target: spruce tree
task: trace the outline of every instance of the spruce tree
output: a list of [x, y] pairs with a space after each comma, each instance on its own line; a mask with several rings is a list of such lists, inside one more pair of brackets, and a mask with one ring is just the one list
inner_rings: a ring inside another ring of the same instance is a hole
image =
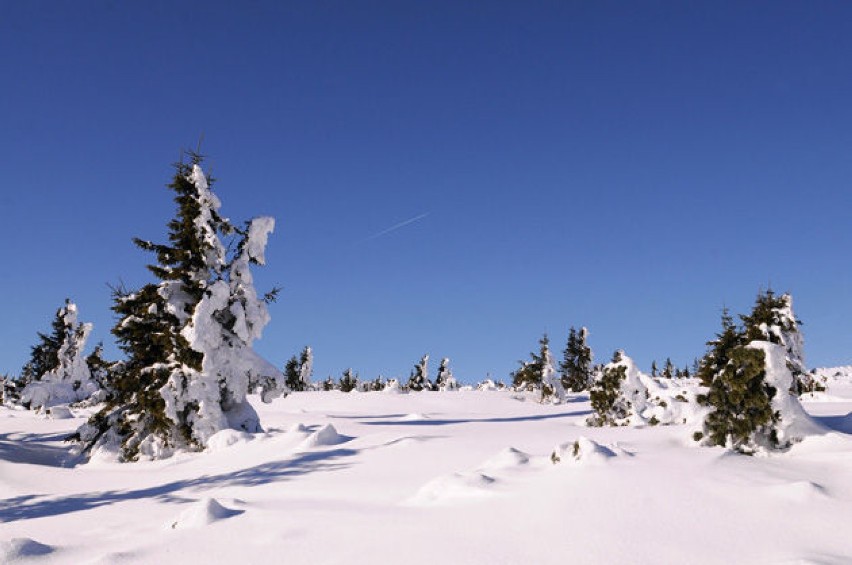
[[300, 390], [307, 390], [310, 385], [310, 380], [313, 373], [313, 354], [311, 346], [305, 346], [300, 355], [299, 360], [299, 370]]
[[444, 357], [441, 361], [436, 378], [435, 385], [435, 390], [447, 390], [452, 391], [458, 389], [458, 384], [452, 373], [451, 369], [449, 367], [449, 359]]
[[591, 383], [592, 371], [592, 350], [587, 344], [588, 331], [584, 326], [578, 331], [571, 327], [563, 355], [563, 359], [560, 363], [560, 371], [562, 379], [562, 384], [565, 389], [569, 389], [573, 392], [586, 391]]
[[[107, 406], [76, 433], [87, 450], [97, 445], [110, 446], [120, 443], [122, 460], [136, 460], [140, 455], [155, 458], [168, 456], [175, 448], [201, 449], [210, 436], [221, 429], [233, 427], [253, 432], [259, 430], [258, 418], [245, 398], [250, 388], [262, 385], [265, 402], [283, 390], [283, 375], [252, 351], [251, 345], [269, 319], [264, 300], [256, 296], [249, 266], [263, 264], [265, 242], [275, 223], [271, 218], [257, 218], [238, 230], [218, 214], [220, 203], [201, 168], [202, 156], [190, 153], [190, 162], [178, 162], [169, 188], [175, 193], [176, 215], [168, 224], [168, 244], [158, 244], [136, 238], [133, 243], [154, 255], [157, 261], [147, 267], [159, 282], [146, 284], [134, 292], [118, 287], [114, 292], [112, 309], [119, 318], [112, 332], [126, 357], [115, 377], [115, 391]], [[220, 236], [239, 237], [230, 255]]]
[[352, 372], [351, 368], [344, 370], [341, 378], [339, 382], [339, 389], [343, 392], [347, 393], [357, 389], [358, 385], [358, 376]]
[[630, 415], [629, 405], [624, 402], [621, 392], [622, 385], [626, 378], [626, 367], [612, 362], [604, 367], [590, 390], [590, 401], [595, 414], [587, 419], [589, 425], [598, 427], [605, 426], [614, 426], [623, 424]]
[[667, 379], [673, 379], [675, 376], [675, 368], [670, 358], [667, 358], [662, 372], [660, 377]]
[[88, 336], [92, 329], [92, 323], [77, 323], [77, 306], [67, 298], [64, 305], [58, 309], [52, 323], [52, 335], [39, 334], [40, 343], [33, 347], [30, 361], [25, 365], [20, 400], [24, 406], [32, 408], [46, 408], [54, 405], [77, 402], [86, 399], [97, 390], [97, 386], [92, 380], [83, 353]]
[[[743, 326], [738, 328], [726, 310], [722, 317], [722, 330], [713, 341], [708, 342], [708, 352], [698, 365], [697, 375], [708, 390], [706, 394], [699, 395], [698, 402], [710, 408], [702, 432], [695, 433], [695, 439], [712, 445], [727, 446], [748, 454], [761, 447], [771, 449], [787, 447], [797, 437], [789, 434], [793, 421], [808, 420], [793, 392], [785, 389], [795, 387], [796, 380], [791, 361], [802, 358], [799, 335], [784, 332], [795, 332], [796, 321], [788, 298], [776, 299], [771, 292], [760, 293], [751, 314], [742, 316]], [[789, 347], [791, 343], [798, 345], [798, 349]]]
[[542, 391], [541, 402], [545, 402], [552, 396], [557, 403], [563, 402], [565, 398], [565, 390], [564, 390], [561, 377], [557, 375], [554, 365], [554, 361], [549, 348], [549, 340], [546, 333], [540, 342], [539, 358], [541, 359], [541, 369]]
[[284, 373], [286, 386], [293, 391], [300, 391], [304, 390], [302, 387], [302, 383], [299, 370], [299, 361], [295, 355], [289, 359], [285, 365]]
[[411, 373], [408, 384], [409, 390], [414, 391], [432, 390], [432, 386], [428, 376], [428, 367], [429, 355], [427, 354], [422, 357], [419, 363], [415, 364], [414, 368]]
[[543, 389], [542, 370], [544, 363], [541, 353], [543, 343], [548, 343], [549, 341], [545, 333], [539, 341], [539, 351], [534, 351], [530, 353], [530, 361], [519, 361], [521, 367], [511, 374], [512, 384], [515, 390], [522, 390], [531, 391]]

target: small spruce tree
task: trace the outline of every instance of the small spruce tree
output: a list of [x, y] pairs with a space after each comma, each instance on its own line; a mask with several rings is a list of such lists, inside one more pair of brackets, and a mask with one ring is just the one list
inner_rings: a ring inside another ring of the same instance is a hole
[[428, 367], [429, 355], [427, 354], [422, 357], [419, 363], [415, 364], [414, 368], [411, 373], [408, 383], [409, 390], [414, 391], [432, 390], [432, 386], [428, 376]]
[[358, 387], [358, 376], [352, 372], [351, 368], [344, 370], [341, 378], [339, 382], [339, 389], [343, 392], [347, 393], [357, 389]]
[[563, 355], [563, 359], [560, 363], [560, 370], [562, 381], [562, 385], [565, 389], [569, 389], [573, 392], [580, 392], [588, 389], [592, 379], [592, 362], [593, 358], [592, 351], [587, 342], [588, 331], [584, 326], [578, 331], [571, 327]]

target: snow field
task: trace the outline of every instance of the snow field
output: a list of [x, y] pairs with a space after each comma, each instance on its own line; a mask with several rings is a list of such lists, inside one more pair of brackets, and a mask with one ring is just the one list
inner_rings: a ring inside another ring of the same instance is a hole
[[852, 511], [852, 438], [841, 431], [852, 418], [852, 389], [838, 383], [825, 393], [836, 400], [804, 401], [822, 429], [785, 453], [750, 457], [695, 445], [690, 425], [589, 428], [583, 425], [591, 410], [586, 396], [568, 394], [564, 405], [539, 405], [537, 396], [493, 391], [428, 392], [405, 394], [317, 392], [297, 393], [265, 405], [255, 396], [248, 397], [266, 429], [262, 434], [225, 430], [212, 435], [207, 451], [124, 465], [101, 459], [76, 466], [61, 438], [82, 423], [89, 410], [71, 410], [71, 419], [54, 419], [28, 411], [0, 410], [0, 563], [177, 563], [191, 561], [209, 563], [509, 563], [847, 563], [852, 561], [852, 541], [845, 526]]

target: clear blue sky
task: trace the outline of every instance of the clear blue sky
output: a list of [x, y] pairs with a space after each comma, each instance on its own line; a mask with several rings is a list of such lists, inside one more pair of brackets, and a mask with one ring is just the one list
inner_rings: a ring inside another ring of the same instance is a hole
[[[143, 266], [152, 258], [132, 246], [132, 236], [162, 241], [174, 207], [166, 185], [181, 148], [195, 146], [201, 134], [225, 215], [237, 221], [268, 213], [279, 221], [268, 250], [268, 267], [257, 271], [258, 288], [284, 287], [258, 350], [278, 366], [307, 343], [315, 348], [317, 380], [352, 366], [363, 377], [407, 375], [420, 355], [449, 356], [460, 379], [506, 378], [546, 330], [560, 351], [570, 325], [588, 325], [597, 360], [622, 347], [646, 368], [654, 358], [689, 364], [718, 329], [721, 307], [746, 313], [761, 286], [794, 293], [810, 366], [852, 364], [852, 2], [465, 2], [1, 2], [0, 7], [0, 200], [4, 231], [0, 372], [17, 372], [66, 295], [78, 303], [82, 319], [96, 323], [92, 343], [103, 339], [113, 356], [109, 283], [137, 287], [151, 279]], [[419, 220], [369, 240], [372, 235], [424, 214]]]

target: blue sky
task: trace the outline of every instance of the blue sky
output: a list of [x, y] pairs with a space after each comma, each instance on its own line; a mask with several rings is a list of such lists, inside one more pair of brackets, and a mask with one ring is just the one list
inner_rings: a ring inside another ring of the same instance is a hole
[[[546, 330], [559, 350], [570, 326], [588, 325], [597, 360], [622, 347], [644, 367], [669, 355], [678, 365], [692, 362], [717, 330], [722, 306], [744, 314], [761, 287], [793, 292], [811, 366], [852, 364], [852, 196], [852, 4], [841, 2], [317, 2], [86, 2], [5, 2], [0, 5], [0, 204], [5, 230], [0, 372], [16, 372], [66, 296], [72, 297], [113, 356], [109, 283], [136, 287], [151, 280], [144, 266], [151, 258], [131, 245], [132, 236], [163, 241], [173, 206], [167, 184], [181, 149], [202, 142], [226, 216], [234, 220], [273, 214], [278, 222], [257, 287], [284, 287], [258, 350], [278, 365], [307, 344], [315, 347], [317, 380], [351, 366], [364, 377], [407, 375], [422, 353], [450, 357], [457, 376], [468, 381], [507, 377]], [[417, 216], [415, 221], [377, 237], [370, 237]]]

